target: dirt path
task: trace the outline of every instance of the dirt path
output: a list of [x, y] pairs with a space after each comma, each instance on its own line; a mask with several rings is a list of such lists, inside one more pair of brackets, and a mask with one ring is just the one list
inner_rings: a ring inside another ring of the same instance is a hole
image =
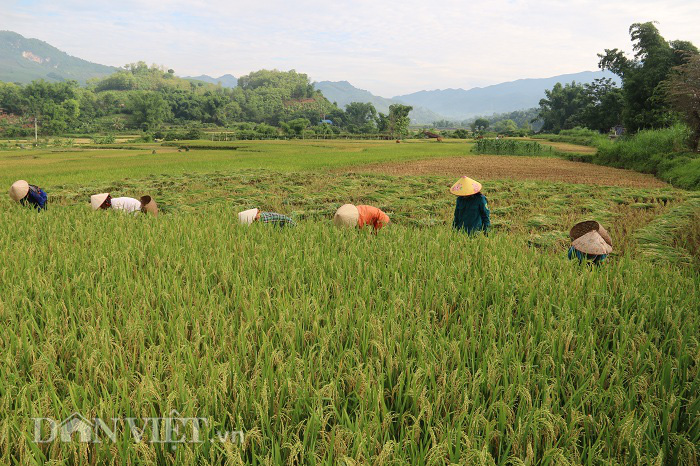
[[440, 158], [410, 162], [371, 164], [345, 168], [344, 171], [381, 173], [392, 175], [439, 175], [456, 177], [467, 175], [478, 180], [487, 179], [533, 179], [571, 183], [631, 187], [664, 187], [668, 185], [652, 176], [632, 171], [554, 158], [514, 156], [474, 155], [475, 156]]

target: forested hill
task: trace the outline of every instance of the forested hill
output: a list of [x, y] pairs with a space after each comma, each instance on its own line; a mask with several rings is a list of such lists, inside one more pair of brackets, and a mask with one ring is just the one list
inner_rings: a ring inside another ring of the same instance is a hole
[[72, 132], [117, 131], [128, 128], [152, 131], [167, 125], [208, 125], [225, 126], [245, 122], [284, 127], [296, 120], [295, 125], [315, 125], [324, 117], [340, 123], [345, 115], [314, 89], [307, 75], [293, 71], [261, 70], [241, 77], [236, 88], [227, 88], [198, 81], [192, 81], [176, 77], [173, 70], [147, 66], [143, 61], [127, 66], [104, 78], [90, 80], [86, 86], [80, 86], [74, 81], [52, 83], [41, 79], [25, 85], [0, 82], [0, 107], [11, 119], [0, 120], [0, 133], [11, 137], [24, 134], [26, 122], [35, 115], [39, 115], [40, 133], [45, 134], [60, 134], [67, 131]]
[[98, 64], [74, 57], [40, 40], [26, 38], [19, 34], [9, 31], [0, 31], [0, 81], [8, 82], [29, 83], [34, 80], [43, 79], [50, 82], [58, 82], [70, 80], [75, 80], [82, 84], [86, 83], [89, 79], [103, 77], [115, 72], [117, 68]]

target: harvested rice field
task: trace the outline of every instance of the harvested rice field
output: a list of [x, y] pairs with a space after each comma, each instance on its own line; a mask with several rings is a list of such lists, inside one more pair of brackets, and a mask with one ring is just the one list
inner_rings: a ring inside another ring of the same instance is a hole
[[461, 157], [437, 158], [415, 161], [380, 163], [352, 167], [355, 171], [365, 173], [379, 173], [399, 176], [414, 175], [435, 175], [452, 176], [456, 173], [464, 173], [476, 179], [494, 180], [505, 179], [513, 179], [538, 180], [590, 185], [653, 188], [660, 188], [668, 185], [652, 176], [632, 171], [548, 157], [509, 156], [504, 155], [471, 155]]

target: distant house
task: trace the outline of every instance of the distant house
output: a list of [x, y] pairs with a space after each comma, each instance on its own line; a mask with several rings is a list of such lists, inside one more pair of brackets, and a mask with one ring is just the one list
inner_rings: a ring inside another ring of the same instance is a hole
[[332, 120], [328, 119], [323, 119], [318, 123], [319, 125], [326, 124], [333, 125], [333, 124]]

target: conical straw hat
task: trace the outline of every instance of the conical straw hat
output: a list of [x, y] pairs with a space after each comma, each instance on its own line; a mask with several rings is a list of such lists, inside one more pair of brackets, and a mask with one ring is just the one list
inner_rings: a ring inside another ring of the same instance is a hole
[[109, 195], [109, 193], [99, 193], [101, 194], [96, 194], [91, 196], [91, 205], [94, 210], [98, 210], [105, 201]]
[[612, 240], [610, 235], [606, 229], [601, 225], [600, 224], [598, 231], [598, 232], [608, 245], [612, 247]]
[[585, 254], [598, 255], [603, 255], [611, 253], [613, 249], [603, 238], [597, 231], [590, 231], [572, 242], [572, 246], [577, 250]]
[[341, 227], [354, 227], [358, 225], [359, 217], [359, 211], [355, 205], [349, 204], [345, 204], [338, 209], [335, 214], [333, 220], [334, 225]]
[[255, 209], [251, 209], [244, 211], [243, 211], [238, 214], [239, 220], [241, 224], [249, 225], [252, 224], [259, 211], [257, 208], [253, 208]]
[[572, 227], [570, 231], [570, 237], [572, 241], [575, 240], [589, 232], [596, 231], [600, 228], [600, 224], [596, 221], [592, 220], [587, 221], [579, 222]]
[[26, 197], [29, 191], [29, 185], [27, 181], [23, 180], [19, 180], [13, 183], [9, 191], [9, 195], [13, 200], [18, 202]]
[[153, 216], [157, 216], [159, 212], [157, 204], [151, 196], [145, 195], [140, 198], [141, 206], [141, 211], [145, 213], [149, 213], [153, 215]]
[[593, 220], [581, 222], [573, 226], [570, 231], [570, 237], [572, 241], [577, 239], [589, 232], [593, 231], [597, 231], [600, 235], [605, 241], [608, 245], [612, 246], [612, 241], [610, 236], [606, 229], [598, 222]]
[[478, 182], [466, 176], [463, 176], [451, 187], [450, 192], [457, 196], [468, 196], [473, 195], [481, 191], [482, 185]]

